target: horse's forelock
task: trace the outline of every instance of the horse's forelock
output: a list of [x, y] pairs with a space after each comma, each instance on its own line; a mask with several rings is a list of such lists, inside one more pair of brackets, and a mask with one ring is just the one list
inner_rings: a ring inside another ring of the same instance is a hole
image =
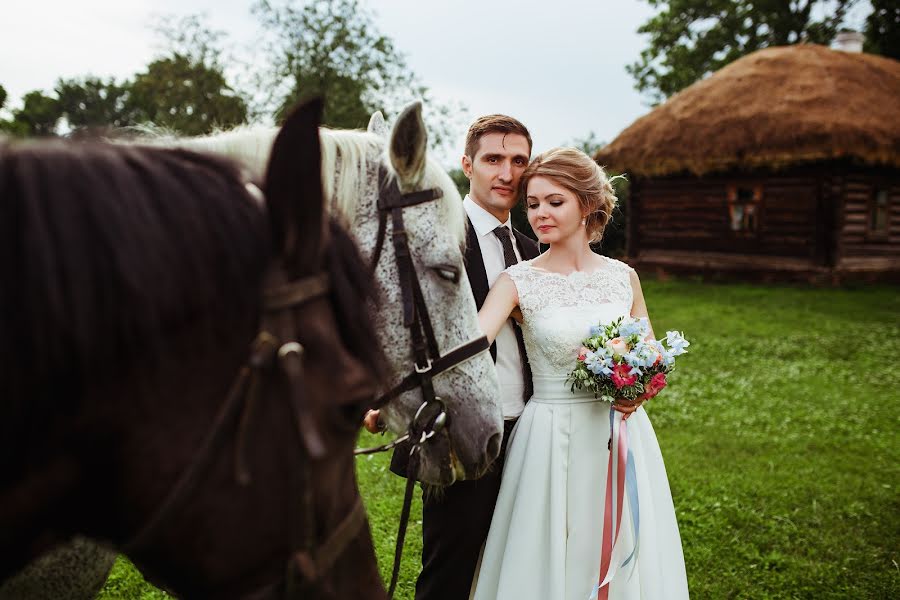
[[[384, 165], [389, 178], [395, 178], [396, 174], [387, 159], [386, 141], [377, 134], [361, 131], [320, 129], [320, 137], [322, 144], [322, 171], [325, 184], [327, 203], [340, 219], [348, 223], [352, 222], [362, 198], [360, 192], [370, 185], [368, 178], [377, 177], [378, 167]], [[461, 248], [465, 246], [467, 222], [460, 197], [453, 181], [438, 163], [429, 156], [421, 185], [426, 188], [439, 187], [444, 195], [438, 202], [444, 214], [442, 222], [447, 224], [449, 231]]]

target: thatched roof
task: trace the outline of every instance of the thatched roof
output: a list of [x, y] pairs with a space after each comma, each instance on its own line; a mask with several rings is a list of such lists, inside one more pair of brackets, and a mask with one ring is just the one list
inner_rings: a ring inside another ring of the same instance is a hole
[[812, 44], [769, 48], [747, 55], [684, 90], [636, 121], [594, 156], [600, 164], [641, 176], [656, 176], [686, 171], [698, 174], [744, 167], [770, 166], [776, 168], [798, 163], [850, 157], [869, 164], [884, 164], [900, 167], [900, 61], [868, 54], [843, 52]]

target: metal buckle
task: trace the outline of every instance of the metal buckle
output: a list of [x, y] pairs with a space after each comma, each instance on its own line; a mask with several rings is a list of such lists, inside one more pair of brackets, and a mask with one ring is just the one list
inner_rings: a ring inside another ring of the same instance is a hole
[[[423, 444], [437, 433], [445, 428], [448, 418], [445, 405], [443, 401], [440, 397], [436, 396], [433, 401], [438, 405], [438, 410], [429, 423], [422, 424], [422, 429], [419, 437], [418, 444]], [[426, 408], [431, 402], [426, 401], [421, 404], [410, 424], [410, 431], [411, 433], [418, 424]]]
[[303, 353], [303, 349], [302, 345], [296, 342], [289, 342], [284, 344], [279, 348], [278, 353], [279, 358], [285, 358], [288, 354], [293, 353], [297, 354], [298, 356]]
[[[433, 363], [431, 358], [427, 358], [427, 364], [425, 367], [421, 367], [416, 363], [414, 363], [414, 368], [417, 373], [422, 374], [429, 372], [432, 368]], [[421, 406], [420, 409], [421, 411]]]

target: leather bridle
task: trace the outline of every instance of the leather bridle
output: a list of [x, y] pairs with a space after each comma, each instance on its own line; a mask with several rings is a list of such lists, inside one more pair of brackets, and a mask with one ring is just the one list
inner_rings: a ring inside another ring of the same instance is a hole
[[[253, 343], [247, 363], [242, 367], [195, 457], [156, 510], [139, 531], [122, 549], [125, 554], [138, 553], [149, 544], [194, 491], [200, 476], [220, 453], [232, 429], [236, 429], [237, 439], [234, 460], [234, 478], [240, 485], [249, 485], [252, 478], [244, 453], [248, 425], [265, 379], [281, 375], [288, 384], [290, 405], [301, 450], [290, 473], [290, 493], [300, 495], [300, 519], [290, 515], [291, 547], [284, 580], [285, 597], [294, 598], [314, 590], [321, 575], [329, 570], [366, 523], [366, 514], [361, 498], [321, 544], [316, 545], [311, 463], [325, 455], [326, 449], [310, 416], [303, 383], [303, 347], [296, 339], [295, 309], [329, 292], [328, 275], [320, 273], [264, 290], [264, 322]], [[392, 598], [396, 587], [410, 511], [413, 488], [417, 478], [421, 448], [431, 438], [446, 427], [448, 416], [445, 404], [434, 392], [432, 378], [489, 349], [487, 338], [482, 336], [461, 345], [441, 356], [434, 333], [411, 252], [402, 209], [442, 198], [439, 187], [403, 194], [395, 180], [383, 165], [379, 170], [378, 233], [370, 268], [374, 271], [381, 257], [387, 231], [388, 215], [392, 224], [391, 236], [402, 294], [404, 326], [410, 329], [414, 362], [413, 369], [397, 384], [377, 399], [373, 408], [380, 408], [403, 393], [420, 387], [423, 400], [405, 434], [393, 442], [374, 448], [355, 450], [355, 455], [386, 451], [405, 441], [410, 442], [408, 475], [400, 521], [389, 593]], [[273, 592], [282, 583], [280, 579], [254, 593]]]
[[[139, 553], [158, 536], [163, 527], [194, 492], [201, 476], [221, 454], [225, 443], [235, 437], [234, 478], [242, 486], [251, 485], [252, 477], [245, 455], [247, 431], [263, 388], [269, 380], [280, 376], [288, 385], [288, 401], [298, 437], [299, 453], [291, 453], [289, 506], [299, 508], [299, 516], [293, 512], [287, 516], [290, 532], [290, 551], [284, 576], [254, 592], [254, 596], [273, 597], [283, 583], [285, 598], [303, 598], [316, 588], [321, 576], [329, 570], [366, 523], [365, 509], [359, 496], [351, 509], [321, 543], [317, 543], [312, 478], [312, 462], [324, 456], [326, 448], [312, 420], [304, 383], [304, 348], [296, 339], [297, 326], [294, 311], [310, 301], [328, 294], [330, 287], [327, 274], [323, 272], [264, 290], [262, 326], [252, 345], [248, 359], [237, 375], [204, 440], [187, 469], [182, 474], [153, 514], [122, 550], [125, 554]], [[299, 506], [291, 499], [300, 496]]]
[[417, 479], [421, 448], [431, 438], [446, 427], [449, 416], [443, 400], [434, 392], [433, 378], [489, 349], [487, 337], [482, 336], [461, 345], [441, 355], [435, 336], [409, 245], [409, 238], [404, 224], [403, 209], [439, 199], [443, 195], [439, 187], [403, 194], [395, 178], [390, 176], [385, 166], [379, 168], [379, 195], [377, 203], [379, 221], [375, 249], [370, 263], [373, 273], [380, 260], [386, 237], [388, 216], [392, 226], [391, 236], [401, 291], [404, 325], [410, 332], [414, 363], [413, 368], [400, 382], [377, 399], [374, 408], [380, 408], [403, 393], [420, 388], [422, 395], [422, 403], [407, 428], [407, 433], [390, 443], [378, 447], [355, 450], [356, 456], [389, 450], [404, 442], [410, 443], [407, 479], [395, 551], [394, 563], [388, 594], [392, 598], [397, 584], [400, 563], [411, 506], [413, 488]]

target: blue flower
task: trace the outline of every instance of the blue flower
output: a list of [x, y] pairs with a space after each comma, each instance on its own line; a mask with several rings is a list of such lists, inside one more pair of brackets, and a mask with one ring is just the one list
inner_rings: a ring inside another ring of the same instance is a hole
[[677, 331], [668, 331], [666, 335], [666, 342], [669, 347], [669, 350], [673, 356], [678, 356], [687, 352], [686, 348], [691, 344], [683, 336], [683, 334]]
[[640, 326], [638, 322], [633, 321], [631, 322], [623, 323], [619, 328], [619, 333], [620, 337], [628, 337], [634, 335], [639, 335], [640, 331]]
[[649, 320], [644, 317], [637, 319], [632, 319], [622, 324], [619, 328], [619, 336], [622, 337], [636, 336], [641, 339], [647, 336], [649, 332]]
[[602, 334], [603, 330], [598, 326], [592, 326], [591, 325], [589, 335], [590, 333], [590, 337], [594, 337], [599, 336]]
[[595, 375], [610, 375], [612, 372], [611, 367], [613, 366], [613, 362], [611, 358], [605, 356], [601, 356], [599, 352], [595, 353], [588, 353], [585, 358], [584, 363], [588, 370]]
[[675, 358], [669, 351], [665, 350], [661, 352], [662, 358], [662, 363], [664, 366], [669, 367], [675, 362]]

